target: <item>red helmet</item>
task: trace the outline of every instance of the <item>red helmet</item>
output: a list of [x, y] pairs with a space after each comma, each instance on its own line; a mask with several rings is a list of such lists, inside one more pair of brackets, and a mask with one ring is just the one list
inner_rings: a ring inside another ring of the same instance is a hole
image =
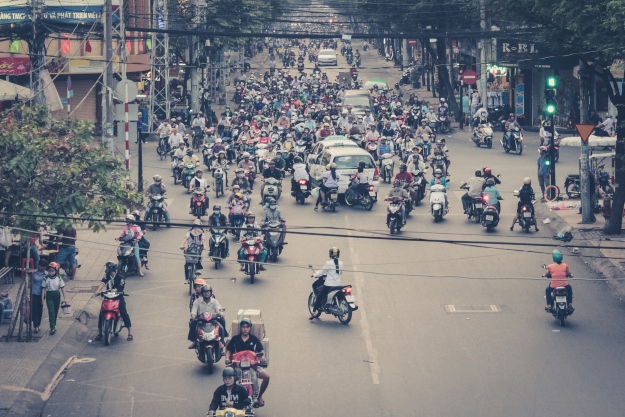
[[491, 175], [491, 171], [492, 172], [490, 167], [484, 167], [484, 169], [483, 170], [485, 175]]

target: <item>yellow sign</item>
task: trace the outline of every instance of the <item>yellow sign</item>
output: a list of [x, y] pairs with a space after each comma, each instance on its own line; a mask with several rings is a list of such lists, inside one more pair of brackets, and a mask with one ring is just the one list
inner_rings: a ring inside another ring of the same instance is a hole
[[104, 72], [105, 65], [103, 57], [99, 57], [95, 56], [88, 59], [71, 59], [68, 66], [69, 70], [68, 72], [74, 74], [98, 74]]

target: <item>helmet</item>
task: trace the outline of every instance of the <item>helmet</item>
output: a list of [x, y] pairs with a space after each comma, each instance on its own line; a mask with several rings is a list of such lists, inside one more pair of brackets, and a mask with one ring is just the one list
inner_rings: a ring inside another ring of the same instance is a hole
[[222, 143], [222, 139], [216, 139], [216, 141], [214, 142], [218, 143]]
[[201, 226], [202, 224], [200, 219], [195, 219], [193, 223], [194, 226]]
[[490, 186], [495, 185], [495, 182], [493, 178], [490, 178], [486, 181], [486, 185]]
[[248, 158], [250, 157], [250, 153], [248, 152], [244, 152], [242, 156], [244, 158]]
[[189, 148], [188, 150], [187, 148], [186, 154], [190, 156], [193, 155], [193, 150]]
[[510, 113], [509, 116], [509, 118], [513, 118], [514, 117], [514, 113]]
[[270, 197], [266, 199], [267, 203], [271, 205], [272, 204], [276, 204], [276, 200], [272, 197]]
[[359, 169], [360, 168], [364, 168], [366, 165], [364, 161], [360, 161], [358, 164]]
[[252, 327], [252, 321], [248, 318], [242, 318], [239, 323], [239, 327], [240, 327], [244, 324], [246, 324], [251, 327]]
[[203, 286], [205, 284], [205, 280], [201, 278], [196, 278], [194, 281], [194, 285], [201, 285]]
[[243, 194], [241, 193], [235, 193], [235, 197], [239, 198], [243, 198]]
[[437, 175], [441, 175], [442, 177], [442, 170], [440, 169], [436, 169], [434, 173], [435, 177]]
[[393, 184], [394, 187], [398, 187], [400, 185], [400, 181], [398, 179], [394, 179]]
[[153, 176], [153, 180], [156, 182], [160, 182], [162, 181], [162, 177], [159, 175], [157, 174]]
[[222, 372], [222, 378], [231, 377], [235, 377], [236, 379], [236, 372], [233, 368], [227, 367], [229, 368], [225, 368]]
[[135, 210], [131, 212], [132, 215], [136, 217], [136, 216], [140, 216], [140, 212], [139, 210]]
[[303, 161], [301, 157], [298, 156], [294, 158], [294, 163], [303, 163]]
[[400, 171], [408, 170], [407, 169], [407, 165], [405, 163], [401, 163], [399, 166]]
[[529, 184], [527, 185], [531, 184], [531, 179], [530, 177], [526, 177], [524, 180], [524, 184]]
[[205, 284], [202, 285], [201, 291], [202, 293], [210, 291], [212, 292], [212, 289], [211, 285], [205, 283]]
[[477, 169], [475, 172], [475, 176], [477, 177], [481, 177], [482, 173], [481, 169]]
[[552, 253], [552, 257], [553, 261], [558, 263], [562, 262], [563, 258], [563, 255], [561, 251], [556, 249]]
[[339, 258], [340, 254], [340, 250], [336, 247], [333, 247], [329, 249], [329, 257], [332, 258]]
[[51, 262], [49, 263], [47, 268], [50, 268], [51, 267], [58, 271], [60, 267], [61, 266], [57, 263], [55, 262]]
[[252, 212], [247, 212], [246, 215], [246, 219], [254, 218], [255, 220], [255, 214]]
[[487, 167], [484, 167], [483, 169], [484, 175], [491, 175], [492, 173], [492, 172], [491, 168]]
[[106, 272], [115, 271], [117, 270], [117, 264], [113, 262], [107, 262], [105, 265], [105, 270]]
[[233, 192], [235, 190], [240, 190], [240, 186], [237, 184], [235, 184], [232, 188]]
[[221, 210], [221, 206], [219, 205], [214, 205], [213, 208], [213, 210], [216, 210], [220, 211]]
[[132, 215], [127, 215], [125, 219], [126, 219], [127, 222], [132, 222], [136, 221], [135, 217]]

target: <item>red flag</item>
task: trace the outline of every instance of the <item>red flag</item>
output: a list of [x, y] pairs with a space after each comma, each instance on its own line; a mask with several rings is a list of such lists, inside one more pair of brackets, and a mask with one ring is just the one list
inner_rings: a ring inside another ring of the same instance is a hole
[[70, 53], [70, 42], [68, 38], [66, 37], [65, 36], [62, 40], [61, 53]]
[[131, 40], [130, 42], [130, 40], [126, 40], [126, 49], [128, 54], [131, 54], [132, 50]]
[[92, 47], [89, 40], [87, 40], [85, 44], [85, 52], [89, 52], [88, 53], [92, 52]]

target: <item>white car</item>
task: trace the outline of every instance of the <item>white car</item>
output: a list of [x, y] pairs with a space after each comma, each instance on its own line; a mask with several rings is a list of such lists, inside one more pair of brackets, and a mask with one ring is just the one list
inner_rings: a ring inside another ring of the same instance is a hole
[[337, 66], [338, 62], [336, 52], [332, 49], [322, 49], [319, 53], [317, 63], [319, 66], [324, 65], [332, 65]]

